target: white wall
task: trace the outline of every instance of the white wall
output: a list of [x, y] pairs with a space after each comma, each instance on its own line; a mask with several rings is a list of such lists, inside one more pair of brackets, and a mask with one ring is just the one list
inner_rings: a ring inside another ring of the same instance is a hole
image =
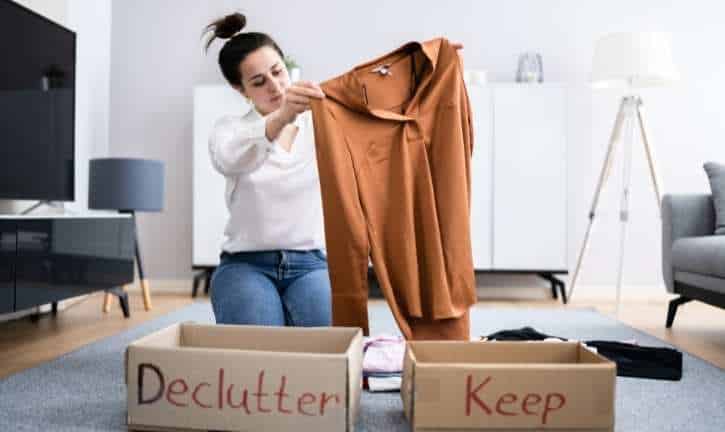
[[66, 25], [66, 20], [68, 0], [14, 0], [15, 2], [20, 4], [62, 25]]
[[76, 127], [75, 132], [76, 154], [76, 165], [75, 200], [69, 207], [76, 211], [83, 211], [87, 209], [88, 201], [88, 184], [89, 158], [107, 156], [109, 152], [110, 71], [111, 45], [111, 0], [68, 0], [67, 18], [69, 27], [77, 31], [76, 108]]
[[[570, 160], [569, 209], [570, 226], [569, 255], [572, 268], [586, 226], [588, 209], [618, 103], [618, 93], [592, 94], [587, 85], [594, 43], [599, 36], [611, 31], [658, 30], [673, 32], [674, 52], [684, 80], [678, 88], [644, 93], [652, 142], [657, 146], [661, 179], [666, 192], [703, 192], [708, 190], [702, 167], [704, 160], [725, 160], [725, 128], [721, 106], [725, 91], [725, 56], [720, 54], [720, 41], [725, 40], [725, 6], [713, 1], [614, 0], [602, 2], [568, 0], [468, 1], [407, 0], [392, 2], [368, 2], [253, 0], [242, 3], [229, 0], [198, 1], [194, 0], [128, 0], [113, 2], [113, 46], [111, 82], [111, 154], [158, 158], [167, 164], [167, 200], [165, 213], [140, 216], [140, 232], [148, 277], [168, 279], [188, 278], [191, 271], [191, 198], [192, 88], [195, 84], [224, 82], [215, 60], [220, 46], [217, 42], [206, 56], [201, 52], [200, 31], [213, 18], [243, 8], [252, 30], [268, 31], [303, 68], [303, 77], [320, 81], [344, 72], [353, 66], [392, 49], [409, 40], [420, 40], [442, 35], [465, 44], [464, 54], [467, 68], [488, 69], [491, 81], [512, 81], [519, 52], [533, 50], [543, 54], [546, 81], [564, 82], [572, 87], [569, 103]], [[661, 284], [660, 257], [660, 227], [641, 149], [634, 152], [632, 209], [625, 284], [646, 287]], [[581, 281], [591, 287], [614, 284], [616, 263], [619, 168], [603, 198], [599, 223]], [[213, 192], [223, 199], [222, 190]]]

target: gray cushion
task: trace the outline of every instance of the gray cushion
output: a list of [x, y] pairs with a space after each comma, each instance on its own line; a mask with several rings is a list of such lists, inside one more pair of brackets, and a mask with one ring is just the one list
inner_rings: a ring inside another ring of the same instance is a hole
[[725, 233], [725, 165], [712, 162], [708, 162], [704, 164], [704, 168], [708, 176], [715, 208], [716, 216], [716, 225], [715, 234], [724, 235]]
[[686, 272], [679, 271], [675, 273], [674, 277], [676, 281], [695, 287], [718, 293], [725, 294], [725, 279], [721, 278]]
[[702, 237], [696, 237], [682, 238], [675, 241], [672, 248], [672, 266], [675, 271], [681, 271], [725, 278], [725, 236], [706, 236]]
[[674, 270], [672, 266], [672, 247], [674, 242], [680, 238], [712, 235], [715, 230], [715, 214], [714, 205], [710, 194], [665, 194], [662, 199], [662, 269], [666, 288], [668, 292], [674, 292]]

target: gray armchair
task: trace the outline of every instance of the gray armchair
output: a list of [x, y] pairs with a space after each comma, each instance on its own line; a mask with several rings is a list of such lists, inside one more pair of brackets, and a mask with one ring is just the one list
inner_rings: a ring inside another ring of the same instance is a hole
[[665, 195], [662, 202], [663, 256], [663, 274], [667, 291], [681, 296], [670, 302], [665, 327], [671, 328], [678, 306], [693, 300], [698, 300], [716, 306], [725, 307], [725, 235], [714, 235], [715, 227], [715, 211], [711, 195]]

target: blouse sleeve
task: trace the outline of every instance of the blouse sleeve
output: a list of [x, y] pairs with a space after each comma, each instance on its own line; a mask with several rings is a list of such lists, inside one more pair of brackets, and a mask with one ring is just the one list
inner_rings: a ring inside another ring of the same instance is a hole
[[272, 151], [274, 144], [266, 138], [266, 118], [262, 118], [246, 124], [235, 118], [226, 117], [219, 120], [215, 125], [209, 140], [209, 150], [213, 167], [224, 176], [232, 176], [251, 172], [260, 167]]

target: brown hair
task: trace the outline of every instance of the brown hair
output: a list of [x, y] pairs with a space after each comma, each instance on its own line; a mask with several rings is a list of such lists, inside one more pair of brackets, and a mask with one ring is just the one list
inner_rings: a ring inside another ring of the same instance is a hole
[[265, 46], [271, 47], [284, 59], [284, 54], [275, 41], [268, 34], [256, 32], [240, 32], [246, 26], [246, 17], [240, 13], [234, 13], [218, 19], [205, 27], [204, 34], [212, 32], [205, 45], [206, 51], [215, 39], [227, 39], [219, 53], [218, 61], [223, 75], [232, 86], [242, 86], [241, 75], [239, 65], [250, 53]]

